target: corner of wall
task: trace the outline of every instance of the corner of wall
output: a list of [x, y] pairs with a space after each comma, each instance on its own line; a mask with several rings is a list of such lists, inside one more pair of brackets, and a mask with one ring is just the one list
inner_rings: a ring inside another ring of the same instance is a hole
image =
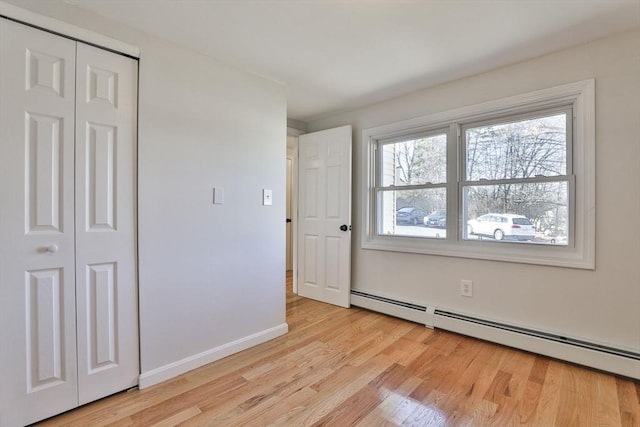
[[295, 136], [297, 136], [302, 133], [306, 133], [307, 131], [307, 123], [302, 121], [293, 119], [287, 118], [287, 122], [288, 134], [295, 134]]

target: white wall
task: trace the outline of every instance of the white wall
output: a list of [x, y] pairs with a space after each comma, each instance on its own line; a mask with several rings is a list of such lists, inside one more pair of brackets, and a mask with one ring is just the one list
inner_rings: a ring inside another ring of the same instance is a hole
[[[286, 102], [283, 88], [258, 78], [223, 67], [203, 57], [177, 49], [168, 50], [164, 44], [143, 47], [140, 79], [141, 97], [140, 116], [139, 185], [140, 309], [143, 352], [143, 372], [284, 323], [285, 317], [284, 257], [285, 253], [285, 208]], [[224, 188], [224, 205], [212, 205], [213, 186]], [[274, 190], [274, 206], [262, 206], [262, 188]]]
[[[36, 0], [9, 0], [19, 6], [139, 46], [141, 50], [139, 94], [139, 279], [141, 366], [146, 385], [285, 332], [285, 220], [286, 96], [285, 87], [205, 57], [190, 50], [129, 29], [58, 1]], [[212, 205], [213, 186], [224, 188], [224, 205]], [[274, 206], [262, 206], [262, 188], [273, 189]]]
[[[640, 31], [625, 33], [429, 89], [353, 111], [309, 123], [308, 130], [315, 131], [348, 124], [354, 126], [354, 236], [360, 236], [362, 152], [362, 129], [590, 78], [596, 78], [597, 229], [596, 234], [596, 270], [592, 271], [360, 249], [360, 239], [354, 237], [352, 287], [358, 290], [390, 296], [403, 300], [529, 327], [636, 351], [640, 350]], [[474, 293], [471, 299], [459, 296], [460, 279], [474, 280]]]

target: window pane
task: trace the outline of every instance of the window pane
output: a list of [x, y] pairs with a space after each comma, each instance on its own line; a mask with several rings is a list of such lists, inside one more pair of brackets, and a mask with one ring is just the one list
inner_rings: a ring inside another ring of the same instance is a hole
[[466, 142], [467, 180], [476, 181], [483, 179], [492, 180], [536, 177], [536, 175], [551, 176], [566, 175], [567, 153], [566, 114], [562, 113], [550, 116], [503, 124], [495, 124], [467, 129], [465, 133]]
[[381, 145], [382, 157], [382, 187], [394, 186], [424, 184], [429, 182], [434, 183], [446, 183], [446, 133], [423, 138], [400, 142]]
[[[446, 238], [446, 188], [434, 188], [432, 189], [408, 190], [382, 190], [378, 192], [381, 204], [381, 220], [379, 226], [378, 235], [389, 235], [434, 238]], [[428, 221], [433, 220], [430, 224], [425, 225], [425, 217]]]
[[569, 216], [568, 183], [564, 182], [545, 182], [521, 184], [508, 184], [466, 187], [463, 192], [464, 222], [468, 226], [464, 233], [466, 239], [490, 239], [500, 241], [525, 241], [530, 243], [568, 245]]

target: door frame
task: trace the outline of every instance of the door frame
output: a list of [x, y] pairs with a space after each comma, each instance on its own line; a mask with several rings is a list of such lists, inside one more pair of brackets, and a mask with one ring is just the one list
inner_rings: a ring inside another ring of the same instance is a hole
[[298, 178], [298, 137], [306, 132], [295, 128], [287, 127], [287, 159], [292, 159], [291, 195], [291, 209], [292, 249], [292, 290], [294, 294], [298, 294], [297, 271], [297, 255], [298, 243], [297, 234], [298, 212], [297, 198]]

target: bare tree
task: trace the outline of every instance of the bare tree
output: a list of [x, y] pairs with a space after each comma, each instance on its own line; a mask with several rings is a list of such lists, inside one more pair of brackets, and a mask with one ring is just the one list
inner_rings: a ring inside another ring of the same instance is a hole
[[[394, 144], [394, 164], [399, 185], [421, 185], [429, 183], [446, 183], [446, 136], [444, 134], [401, 142]], [[396, 203], [398, 207], [408, 206], [421, 208], [428, 212], [446, 206], [446, 192], [439, 189], [418, 189], [414, 190], [398, 190]]]

